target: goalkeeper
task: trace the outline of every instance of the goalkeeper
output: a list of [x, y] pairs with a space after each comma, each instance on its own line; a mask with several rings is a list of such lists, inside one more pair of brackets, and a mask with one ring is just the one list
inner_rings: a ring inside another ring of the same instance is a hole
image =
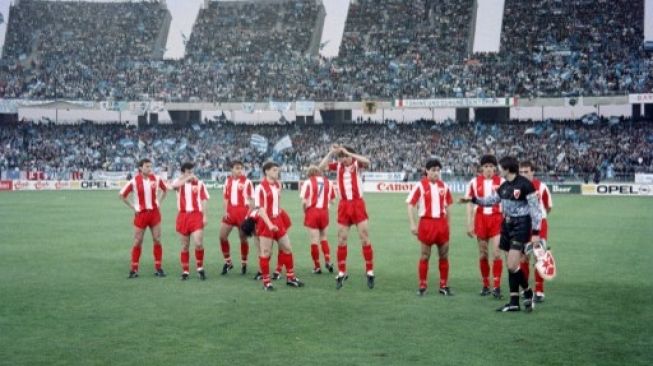
[[502, 312], [512, 312], [521, 310], [519, 302], [519, 287], [524, 288], [524, 306], [526, 311], [532, 311], [534, 304], [533, 298], [534, 294], [528, 283], [527, 278], [521, 273], [520, 266], [521, 259], [526, 245], [529, 241], [538, 242], [541, 222], [541, 214], [537, 193], [532, 183], [526, 178], [519, 174], [519, 163], [516, 158], [508, 156], [503, 158], [499, 161], [502, 176], [507, 180], [498, 187], [498, 193], [488, 197], [461, 198], [459, 202], [464, 203], [470, 202], [483, 206], [491, 206], [500, 202], [503, 208], [504, 220], [502, 224], [499, 248], [507, 253], [507, 265], [509, 278], [510, 296], [510, 302], [496, 310]]

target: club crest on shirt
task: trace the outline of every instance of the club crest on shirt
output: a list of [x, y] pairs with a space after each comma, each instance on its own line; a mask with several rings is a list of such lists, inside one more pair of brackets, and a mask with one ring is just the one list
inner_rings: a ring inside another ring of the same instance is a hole
[[521, 190], [519, 189], [515, 189], [514, 188], [513, 195], [515, 199], [519, 199], [519, 198], [521, 194]]
[[244, 188], [244, 184], [240, 183], [238, 183], [237, 186], [237, 190], [242, 191]]

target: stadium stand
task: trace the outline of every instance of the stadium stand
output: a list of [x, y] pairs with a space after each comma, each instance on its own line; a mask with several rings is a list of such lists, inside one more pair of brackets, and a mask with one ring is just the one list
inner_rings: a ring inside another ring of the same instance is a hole
[[24, 0], [12, 6], [3, 59], [0, 65], [0, 97], [8, 98], [101, 100], [222, 101], [265, 101], [269, 99], [335, 101], [400, 98], [514, 96], [523, 97], [582, 95], [607, 95], [649, 91], [653, 88], [653, 55], [643, 51], [643, 0], [594, 1], [584, 0], [506, 1], [500, 53], [470, 55], [469, 42], [472, 25], [473, 0], [415, 1], [383, 0], [357, 0], [350, 7], [339, 57], [328, 59], [316, 55], [316, 41], [324, 15], [323, 7], [315, 0], [234, 3], [230, 2], [211, 3], [200, 14], [187, 45], [187, 58], [175, 61], [161, 59], [162, 35], [168, 30], [170, 14], [160, 3], [97, 3]]
[[[535, 123], [512, 122], [507, 124], [472, 123], [468, 124], [436, 124], [431, 121], [420, 121], [410, 124], [400, 124], [390, 120], [383, 124], [365, 123], [338, 126], [266, 125], [237, 125], [230, 123], [214, 123], [184, 127], [168, 125], [139, 129], [119, 124], [101, 125], [62, 125], [22, 123], [3, 127], [0, 131], [0, 166], [2, 170], [42, 171], [50, 178], [69, 179], [71, 172], [112, 171], [134, 171], [136, 161], [144, 156], [153, 158], [157, 167], [173, 172], [184, 159], [198, 162], [197, 173], [205, 177], [228, 169], [228, 158], [244, 160], [247, 169], [257, 174], [257, 168], [272, 152], [260, 153], [249, 144], [252, 133], [263, 135], [273, 144], [288, 133], [294, 147], [274, 157], [283, 163], [284, 171], [297, 172], [319, 161], [333, 142], [352, 145], [367, 156], [374, 157], [370, 171], [402, 171], [417, 175], [425, 156], [442, 158], [445, 176], [468, 177], [475, 173], [480, 155], [490, 152], [499, 156], [514, 154], [534, 161], [541, 170], [553, 180], [573, 179], [581, 180], [598, 169], [606, 179], [628, 179], [636, 172], [653, 172], [653, 126], [649, 123], [624, 120], [614, 124], [604, 120], [594, 125], [587, 125], [579, 121], [550, 121]], [[524, 143], [514, 145], [519, 139]]]

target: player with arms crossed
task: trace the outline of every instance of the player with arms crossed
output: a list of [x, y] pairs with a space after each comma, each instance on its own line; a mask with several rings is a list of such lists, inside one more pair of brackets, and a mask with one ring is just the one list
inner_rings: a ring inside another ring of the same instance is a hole
[[[426, 293], [427, 285], [427, 278], [432, 246], [436, 245], [438, 249], [440, 278], [439, 293], [446, 296], [453, 295], [448, 285], [449, 262], [448, 258], [450, 226], [450, 217], [448, 207], [453, 204], [452, 196], [448, 186], [440, 178], [440, 173], [442, 166], [439, 160], [433, 159], [426, 162], [426, 176], [415, 185], [406, 199], [411, 233], [416, 236], [421, 245], [421, 255], [418, 265], [418, 272], [419, 284], [418, 293], [421, 297]], [[416, 207], [419, 218], [419, 225], [415, 225], [414, 213]]]
[[532, 183], [526, 178], [519, 174], [519, 164], [516, 158], [508, 156], [501, 159], [499, 164], [506, 181], [501, 185], [496, 193], [488, 197], [461, 198], [459, 202], [464, 203], [470, 202], [486, 207], [501, 202], [503, 211], [504, 219], [502, 226], [499, 248], [507, 253], [507, 262], [510, 293], [510, 302], [496, 310], [503, 312], [520, 311], [519, 296], [520, 285], [524, 290], [524, 304], [526, 311], [531, 311], [534, 307], [534, 294], [528, 283], [528, 279], [521, 273], [520, 264], [526, 245], [530, 242], [538, 242], [541, 222], [541, 214], [537, 193]]
[[200, 279], [205, 281], [206, 277], [203, 265], [204, 254], [203, 241], [203, 229], [207, 223], [207, 219], [204, 207], [205, 203], [210, 197], [207, 191], [205, 184], [193, 174], [194, 163], [187, 162], [182, 164], [181, 169], [182, 175], [171, 185], [177, 192], [177, 200], [178, 214], [176, 222], [176, 230], [179, 234], [182, 247], [180, 255], [180, 260], [182, 268], [182, 274], [181, 279], [186, 281], [189, 277], [189, 248], [191, 238], [195, 247], [196, 268]]
[[[321, 170], [337, 171], [337, 187], [339, 192], [338, 219], [338, 246], [337, 250], [338, 274], [336, 278], [336, 289], [341, 289], [348, 276], [346, 269], [347, 247], [348, 234], [351, 226], [355, 225], [358, 231], [365, 263], [368, 288], [373, 289], [375, 285], [375, 275], [373, 271], [373, 249], [369, 239], [368, 220], [365, 203], [363, 199], [363, 186], [361, 176], [361, 169], [370, 166], [370, 160], [366, 157], [355, 153], [352, 148], [333, 144], [328, 154], [324, 157], [319, 166]], [[333, 155], [337, 155], [337, 162], [329, 162]]]
[[[493, 295], [497, 299], [501, 298], [500, 284], [503, 266], [503, 262], [499, 245], [499, 241], [503, 217], [501, 211], [501, 207], [499, 203], [489, 207], [477, 206], [475, 210], [470, 202], [467, 206], [467, 221], [468, 227], [467, 234], [470, 238], [476, 236], [479, 250], [479, 264], [482, 282], [481, 296]], [[496, 174], [497, 162], [495, 155], [485, 155], [480, 158], [481, 174], [471, 180], [465, 198], [480, 197], [488, 197], [494, 194], [504, 180]], [[491, 293], [489, 279], [490, 269], [488, 260], [489, 252], [488, 243], [492, 244], [493, 259], [492, 266], [493, 283]]]
[[[134, 229], [134, 239], [131, 254], [131, 267], [128, 278], [138, 278], [139, 263], [144, 235], [145, 231], [149, 226], [153, 241], [153, 252], [156, 277], [165, 277], [165, 273], [162, 268], [161, 222], [160, 205], [159, 201], [163, 201], [167, 194], [167, 188], [164, 181], [159, 177], [153, 174], [151, 160], [146, 158], [138, 161], [138, 168], [139, 172], [121, 189], [119, 196], [122, 201], [136, 213], [133, 221]], [[133, 193], [133, 203], [129, 202], [128, 197], [130, 193]], [[159, 191], [161, 194], [159, 198]]]
[[247, 262], [249, 251], [249, 245], [246, 236], [239, 229], [247, 214], [250, 210], [250, 202], [253, 198], [253, 184], [243, 173], [243, 163], [240, 161], [232, 161], [231, 168], [232, 175], [227, 178], [224, 185], [223, 198], [225, 211], [220, 228], [220, 244], [225, 263], [222, 269], [222, 275], [226, 275], [233, 267], [232, 260], [230, 254], [230, 246], [228, 237], [234, 227], [239, 231], [241, 259], [241, 275], [247, 274]]

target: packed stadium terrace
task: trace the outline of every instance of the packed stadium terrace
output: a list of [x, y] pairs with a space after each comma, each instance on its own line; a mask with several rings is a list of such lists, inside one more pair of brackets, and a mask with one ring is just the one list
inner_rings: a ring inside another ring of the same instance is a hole
[[[650, 91], [653, 87], [653, 57], [642, 52], [643, 30], [643, 0], [590, 1], [586, 0], [506, 0], [500, 52], [496, 54], [469, 54], [469, 41], [473, 20], [473, 0], [356, 0], [350, 7], [339, 57], [329, 59], [307, 55], [307, 40], [317, 24], [318, 3], [313, 0], [283, 1], [274, 6], [261, 2], [243, 4], [213, 3], [201, 12], [188, 42], [186, 58], [178, 61], [162, 60], [157, 54], [154, 40], [170, 14], [157, 3], [117, 3], [53, 2], [38, 0], [24, 0], [12, 7], [0, 75], [0, 97], [41, 99], [62, 98], [92, 100], [131, 100], [152, 99], [168, 101], [265, 101], [270, 98], [292, 100], [301, 98], [330, 101], [360, 100], [365, 98], [491, 96], [555, 96], [571, 94], [594, 95]], [[277, 9], [283, 17], [273, 14]]]
[[[110, 171], [134, 171], [137, 159], [149, 156], [162, 171], [176, 171], [182, 161], [197, 161], [196, 173], [207, 179], [220, 171], [228, 171], [229, 159], [244, 161], [248, 171], [256, 177], [261, 164], [272, 156], [283, 164], [282, 171], [301, 172], [309, 165], [318, 163], [334, 142], [349, 145], [372, 159], [371, 171], [403, 171], [418, 175], [425, 159], [438, 156], [443, 162], [445, 176], [469, 177], [475, 174], [481, 154], [493, 153], [500, 157], [509, 154], [534, 161], [543, 175], [552, 180], [565, 179], [583, 180], [599, 171], [604, 179], [631, 179], [634, 172], [653, 172], [653, 126], [646, 122], [635, 123], [628, 120], [603, 121], [588, 126], [580, 121], [548, 121], [536, 123], [511, 122], [507, 124], [457, 123], [436, 124], [430, 121], [420, 121], [410, 124], [400, 124], [392, 121], [382, 124], [366, 123], [332, 126], [287, 124], [283, 125], [235, 125], [231, 123], [210, 123], [184, 127], [168, 125], [139, 129], [118, 124], [102, 125], [92, 124], [66, 125], [21, 123], [0, 128], [0, 170], [42, 171], [51, 179], [69, 179], [73, 172]], [[271, 145], [288, 134], [294, 147], [275, 156], [271, 149], [262, 154], [250, 145], [250, 136], [255, 133], [266, 137]]]

